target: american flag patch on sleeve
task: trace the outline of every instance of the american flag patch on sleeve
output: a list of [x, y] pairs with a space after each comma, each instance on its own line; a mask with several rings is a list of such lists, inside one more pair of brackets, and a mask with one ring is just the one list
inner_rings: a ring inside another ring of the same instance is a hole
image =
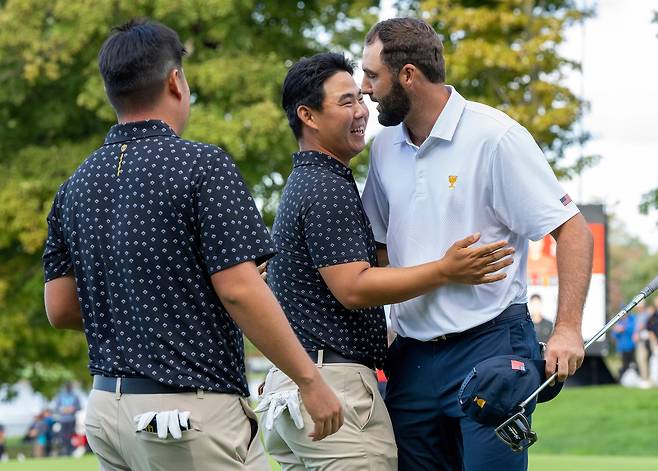
[[567, 206], [568, 204], [572, 202], [572, 200], [568, 194], [565, 194], [560, 200], [563, 205], [563, 206]]
[[522, 361], [512, 360], [511, 361], [511, 368], [512, 370], [516, 370], [525, 371], [525, 365]]

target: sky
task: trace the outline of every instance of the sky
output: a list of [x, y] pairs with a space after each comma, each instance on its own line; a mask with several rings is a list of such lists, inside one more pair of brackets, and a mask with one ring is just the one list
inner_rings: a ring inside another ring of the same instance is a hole
[[[590, 108], [581, 125], [592, 134], [592, 139], [584, 146], [583, 155], [598, 154], [602, 157], [598, 164], [572, 180], [562, 182], [566, 190], [578, 204], [605, 203], [606, 211], [622, 222], [626, 231], [640, 238], [654, 252], [658, 252], [658, 210], [645, 216], [639, 213], [638, 206], [643, 194], [658, 186], [658, 23], [651, 23], [654, 11], [658, 11], [658, 0], [578, 0], [579, 5], [596, 6], [596, 16], [569, 30], [562, 51], [565, 56], [583, 63], [583, 72], [573, 72], [564, 81], [575, 93], [588, 101]], [[368, 138], [374, 135], [382, 128], [376, 120], [377, 111], [367, 98], [371, 114], [367, 131]], [[381, 20], [395, 16], [391, 0], [382, 2]], [[572, 157], [578, 156], [580, 149], [572, 149]]]

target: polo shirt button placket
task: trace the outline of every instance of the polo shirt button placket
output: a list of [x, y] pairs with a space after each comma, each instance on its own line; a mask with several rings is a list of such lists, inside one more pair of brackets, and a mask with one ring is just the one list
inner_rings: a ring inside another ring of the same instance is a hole
[[416, 199], [425, 198], [427, 194], [427, 181], [426, 174], [427, 172], [426, 167], [427, 163], [427, 159], [423, 157], [419, 150], [416, 154]]

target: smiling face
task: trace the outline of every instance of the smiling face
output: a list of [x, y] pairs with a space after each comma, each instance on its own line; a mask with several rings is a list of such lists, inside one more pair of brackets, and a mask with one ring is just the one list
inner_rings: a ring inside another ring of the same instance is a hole
[[365, 131], [369, 113], [363, 101], [363, 95], [349, 72], [341, 71], [336, 73], [323, 83], [324, 97], [321, 110], [311, 110], [313, 117], [314, 138], [320, 146], [342, 161], [347, 162], [365, 148]]
[[377, 103], [378, 117], [379, 122], [385, 126], [395, 126], [401, 123], [408, 114], [411, 108], [411, 103], [408, 95], [400, 83], [398, 79], [381, 59], [381, 53], [383, 45], [379, 39], [364, 47], [362, 66], [364, 73], [362, 84], [362, 92], [369, 95], [372, 101]]

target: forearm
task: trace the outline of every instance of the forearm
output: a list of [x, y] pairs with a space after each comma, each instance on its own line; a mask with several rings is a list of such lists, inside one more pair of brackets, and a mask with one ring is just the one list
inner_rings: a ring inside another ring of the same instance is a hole
[[[500, 271], [514, 261], [510, 256], [515, 250], [511, 247], [506, 247], [507, 241], [500, 241], [472, 248], [470, 246], [479, 240], [479, 232], [454, 243], [441, 259], [412, 267], [372, 267], [367, 261], [352, 262], [325, 267], [319, 269], [321, 275], [334, 296], [348, 309], [354, 309], [385, 304], [399, 303], [429, 292], [449, 283], [479, 284], [496, 282], [505, 278], [506, 274]], [[386, 250], [382, 248], [379, 259], [383, 261]]]
[[577, 215], [562, 226], [556, 238], [557, 242], [557, 249], [556, 253], [558, 274], [558, 308], [556, 322], [556, 329], [561, 328], [575, 329], [580, 333], [582, 324], [582, 312], [589, 285], [591, 275], [593, 252], [593, 241], [592, 236], [581, 215]]
[[440, 260], [412, 267], [402, 267], [398, 268], [388, 267], [383, 268], [377, 267], [370, 267], [365, 269], [358, 274], [350, 285], [345, 301], [348, 308], [353, 309], [402, 302], [427, 293], [445, 284], [447, 279], [442, 270], [442, 264]]

